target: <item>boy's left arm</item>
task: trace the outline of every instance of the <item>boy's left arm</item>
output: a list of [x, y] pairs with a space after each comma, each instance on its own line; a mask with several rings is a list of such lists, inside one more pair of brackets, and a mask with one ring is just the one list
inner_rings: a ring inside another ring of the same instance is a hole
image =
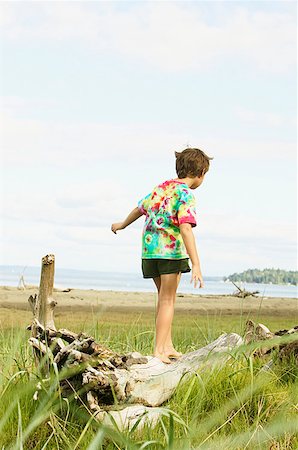
[[117, 233], [117, 231], [125, 228], [136, 220], [143, 215], [143, 214], [138, 207], [137, 207], [133, 209], [123, 222], [115, 223], [112, 224], [111, 229], [116, 235]]

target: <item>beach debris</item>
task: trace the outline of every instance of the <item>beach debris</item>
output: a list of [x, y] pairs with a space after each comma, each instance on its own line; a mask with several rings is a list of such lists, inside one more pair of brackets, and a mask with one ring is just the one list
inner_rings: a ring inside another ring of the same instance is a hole
[[23, 270], [23, 271], [19, 278], [18, 287], [16, 287], [20, 290], [26, 290], [26, 286], [27, 287], [25, 282], [24, 275], [24, 274], [26, 267]]
[[[245, 344], [249, 344], [255, 342], [266, 341], [269, 345], [262, 345], [255, 349], [252, 354], [255, 356], [262, 357], [271, 354], [273, 350], [277, 350], [278, 359], [289, 359], [294, 357], [298, 365], [298, 325], [293, 327], [290, 329], [279, 330], [275, 332], [271, 332], [268, 327], [261, 323], [255, 324], [251, 319], [246, 322], [245, 336], [244, 339]], [[283, 337], [292, 335], [297, 333], [297, 340], [296, 336], [288, 342], [284, 339], [280, 339]], [[270, 344], [270, 339], [274, 339], [274, 345]], [[268, 366], [271, 366], [270, 361]]]
[[238, 290], [234, 292], [233, 295], [234, 296], [241, 298], [245, 298], [251, 296], [255, 297], [260, 293], [259, 291], [255, 291], [251, 292], [246, 290], [245, 289], [238, 286], [235, 282], [231, 281], [233, 284], [237, 289]]
[[53, 288], [54, 292], [58, 292], [67, 293], [72, 291], [72, 288], [62, 288], [64, 289], [58, 288], [54, 288], [54, 290]]
[[180, 383], [185, 383], [198, 369], [203, 370], [217, 364], [223, 364], [232, 358], [231, 351], [243, 343], [243, 339], [237, 333], [224, 333], [215, 340], [203, 347], [183, 355], [178, 359], [173, 359], [172, 364], [165, 364], [158, 357], [143, 355], [138, 352], [131, 352], [127, 354], [120, 354], [95, 341], [94, 337], [83, 332], [78, 333], [65, 329], [56, 329], [54, 322], [54, 309], [57, 303], [53, 297], [54, 273], [54, 267], [55, 259], [54, 255], [46, 255], [42, 260], [42, 266], [40, 283], [38, 295], [30, 296], [28, 300], [34, 316], [31, 325], [26, 328], [31, 331], [31, 336], [28, 341], [33, 349], [36, 364], [47, 378], [52, 372], [59, 373], [60, 387], [64, 397], [73, 394], [86, 404], [90, 412], [100, 421], [112, 427], [116, 426], [121, 430], [133, 427], [141, 428], [147, 421], [155, 425], [161, 416], [168, 413], [167, 408], [162, 406], [173, 394]]

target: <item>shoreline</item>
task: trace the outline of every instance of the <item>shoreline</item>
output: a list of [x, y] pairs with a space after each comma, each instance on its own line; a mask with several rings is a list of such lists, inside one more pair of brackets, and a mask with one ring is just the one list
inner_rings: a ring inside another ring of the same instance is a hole
[[[153, 285], [151, 289], [147, 291], [139, 290], [123, 290], [111, 289], [79, 288], [75, 287], [73, 288], [53, 287], [53, 294], [66, 294], [82, 292], [89, 293], [99, 294], [110, 293], [116, 293], [128, 295], [128, 294], [137, 295], [156, 295]], [[230, 294], [226, 294], [222, 293], [218, 294], [212, 294], [210, 293], [206, 294], [182, 292], [177, 291], [176, 297], [186, 297], [215, 298], [231, 298], [238, 299], [240, 298]], [[25, 289], [14, 286], [6, 285], [0, 285], [0, 301], [1, 299], [1, 291], [8, 291], [21, 292], [25, 293], [39, 290], [39, 285], [34, 285], [28, 284]], [[281, 296], [277, 297], [268, 295], [264, 296], [260, 293], [256, 297], [252, 296], [246, 297], [255, 300], [260, 299], [289, 300], [298, 300], [298, 297], [287, 297]], [[201, 291], [198, 287], [197, 292]]]
[[[180, 313], [220, 314], [225, 315], [256, 313], [268, 314], [276, 316], [283, 315], [292, 316], [294, 320], [298, 320], [298, 299], [286, 297], [261, 297], [263, 296], [240, 298], [225, 294], [220, 295], [212, 294], [191, 294], [179, 292], [176, 297], [175, 312]], [[79, 313], [79, 311], [90, 311], [97, 312], [101, 311], [122, 312], [138, 312], [154, 311], [156, 307], [158, 297], [156, 292], [103, 290], [85, 289], [75, 289], [65, 290], [58, 288], [54, 288], [53, 296], [57, 302], [55, 313], [70, 311], [74, 313]], [[25, 290], [9, 286], [0, 286], [0, 308], [5, 309], [25, 311], [30, 311], [28, 300], [29, 296], [38, 293], [38, 286], [28, 286]]]

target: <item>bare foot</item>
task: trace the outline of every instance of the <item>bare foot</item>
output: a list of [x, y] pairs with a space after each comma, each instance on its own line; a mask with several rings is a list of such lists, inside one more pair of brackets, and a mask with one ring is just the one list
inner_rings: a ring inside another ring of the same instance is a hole
[[183, 355], [181, 352], [178, 352], [173, 348], [169, 349], [164, 351], [166, 352], [164, 352], [167, 357], [179, 358], [180, 357]]
[[172, 362], [165, 353], [162, 353], [154, 352], [154, 356], [158, 358], [163, 362], [168, 364]]

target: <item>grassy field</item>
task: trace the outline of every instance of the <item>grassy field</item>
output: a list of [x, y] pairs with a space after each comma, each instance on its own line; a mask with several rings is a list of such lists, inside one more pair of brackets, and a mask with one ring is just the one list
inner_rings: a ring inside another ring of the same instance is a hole
[[[0, 308], [1, 372], [0, 431], [0, 448], [9, 449], [180, 449], [221, 449], [225, 450], [240, 449], [276, 449], [281, 450], [298, 448], [298, 369], [294, 361], [278, 362], [267, 372], [261, 370], [264, 362], [251, 357], [249, 350], [239, 352], [224, 366], [215, 365], [211, 370], [198, 371], [186, 382], [179, 385], [173, 397], [165, 405], [163, 419], [153, 428], [146, 426], [143, 430], [121, 433], [103, 426], [94, 420], [80, 399], [65, 399], [59, 391], [57, 378], [53, 376], [51, 380], [42, 381], [38, 370], [34, 367], [31, 349], [26, 341], [31, 334], [24, 329], [32, 320], [31, 312], [10, 308]], [[154, 315], [151, 311], [130, 311], [103, 311], [99, 314], [84, 311], [62, 312], [56, 314], [56, 326], [89, 333], [98, 341], [118, 352], [139, 351], [145, 355], [153, 353]], [[259, 311], [249, 315], [245, 313], [234, 315], [200, 313], [176, 311], [173, 327], [175, 347], [184, 353], [199, 348], [216, 338], [223, 332], [236, 332], [242, 335], [247, 318], [266, 324], [273, 331], [296, 325], [295, 318], [288, 314], [273, 315]], [[38, 399], [34, 400], [33, 395], [40, 380], [41, 382]]]

